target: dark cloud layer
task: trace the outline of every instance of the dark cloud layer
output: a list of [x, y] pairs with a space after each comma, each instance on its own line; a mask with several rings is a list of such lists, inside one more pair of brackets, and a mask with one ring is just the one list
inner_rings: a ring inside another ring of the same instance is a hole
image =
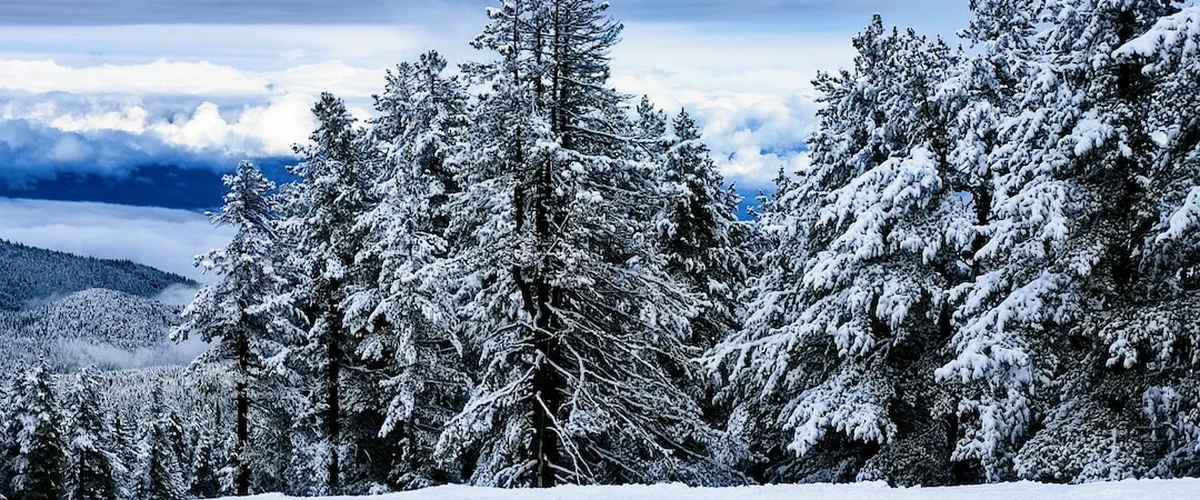
[[[243, 158], [218, 150], [195, 150], [166, 144], [153, 135], [111, 130], [68, 132], [27, 120], [1, 120], [0, 125], [0, 196], [71, 201], [86, 201], [186, 209], [205, 209], [219, 206], [224, 189], [221, 179], [222, 174], [231, 170]], [[253, 158], [271, 177], [281, 181], [291, 180], [285, 166], [295, 163], [295, 159], [287, 157]]]
[[[402, 24], [427, 23], [446, 25], [467, 13], [481, 14], [483, 7], [499, 3], [486, 0], [183, 0], [16, 0], [0, 2], [0, 24], [48, 26], [55, 25], [201, 24], [289, 24], [312, 25], [343, 24]], [[888, 0], [616, 0], [613, 11], [627, 21], [730, 22], [758, 22], [764, 27], [771, 25], [799, 25], [814, 26], [851, 19], [864, 22], [872, 11], [898, 18], [919, 20], [931, 12], [960, 14], [965, 11], [965, 2], [957, 0], [933, 0], [922, 2], [897, 2]]]
[[0, 2], [0, 23], [11, 25], [109, 25], [136, 24], [340, 24], [377, 23], [386, 18], [387, 5], [385, 0], [245, 0], [241, 1], [219, 0], [16, 0]]

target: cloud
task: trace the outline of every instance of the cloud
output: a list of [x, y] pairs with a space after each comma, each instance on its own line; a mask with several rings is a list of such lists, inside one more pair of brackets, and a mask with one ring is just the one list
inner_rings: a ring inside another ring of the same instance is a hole
[[323, 91], [336, 91], [346, 97], [367, 98], [377, 91], [384, 79], [385, 66], [369, 68], [351, 66], [338, 60], [302, 64], [272, 71], [247, 70], [206, 61], [194, 62], [164, 59], [140, 64], [115, 65], [109, 64], [74, 67], [60, 64], [52, 60], [0, 60], [0, 88], [34, 93], [61, 92], [84, 94], [123, 94], [141, 96], [158, 94], [220, 96], [267, 96], [276, 97], [291, 93], [315, 95]]
[[192, 303], [200, 289], [196, 286], [191, 286], [184, 284], [174, 284], [169, 286], [152, 299], [154, 299], [165, 304], [183, 307]]
[[819, 71], [838, 69], [852, 64], [854, 53], [848, 35], [816, 33], [755, 33], [729, 32], [707, 33], [698, 26], [674, 23], [629, 25], [626, 30], [625, 42], [613, 52], [613, 85], [624, 91], [649, 95], [657, 105], [675, 114], [683, 106], [696, 118], [720, 168], [727, 178], [745, 188], [768, 190], [780, 167], [792, 169], [804, 162], [807, 139], [815, 126], [816, 94], [811, 82]]
[[98, 343], [76, 340], [65, 340], [58, 343], [56, 356], [60, 363], [79, 367], [92, 366], [104, 370], [138, 369], [159, 366], [188, 365], [212, 346], [197, 338], [191, 338], [181, 343], [164, 342], [157, 346], [134, 349], [124, 349], [110, 344]]
[[[340, 2], [321, 0], [252, 0], [233, 2], [222, 0], [42, 0], [38, 2], [0, 2], [0, 24], [43, 26], [166, 25], [233, 25], [256, 24], [309, 25], [348, 24], [359, 25], [418, 25], [436, 23], [445, 24], [456, 18], [481, 16], [484, 7], [497, 5], [495, 0], [427, 0], [419, 2], [400, 0], [344, 0]], [[752, 21], [769, 26], [775, 24], [808, 25], [853, 17], [862, 23], [871, 12], [882, 12], [890, 16], [928, 23], [946, 19], [949, 13], [963, 13], [966, 3], [958, 0], [928, 0], [921, 2], [896, 2], [888, 0], [745, 0], [737, 2], [722, 0], [623, 0], [614, 4], [614, 14], [627, 21], [718, 21], [723, 23]]]
[[10, 186], [19, 188], [37, 180], [52, 180], [63, 174], [93, 174], [106, 177], [124, 178], [134, 167], [161, 163], [186, 165], [190, 167], [215, 168], [231, 161], [220, 151], [190, 152], [183, 148], [173, 146], [152, 135], [141, 135], [123, 131], [106, 129], [75, 132], [59, 130], [41, 123], [23, 119], [0, 121], [0, 187]]
[[101, 258], [126, 259], [202, 281], [211, 281], [212, 276], [204, 274], [193, 266], [193, 256], [225, 246], [232, 237], [231, 229], [213, 227], [202, 214], [188, 211], [89, 203], [10, 199], [0, 198], [0, 238], [38, 247]]
[[[0, 91], [0, 176], [0, 188], [26, 185], [36, 180], [52, 180], [66, 174], [90, 174], [120, 179], [141, 167], [149, 165], [167, 165], [184, 168], [204, 168], [223, 171], [232, 168], [239, 159], [292, 156], [292, 145], [305, 141], [314, 124], [310, 110], [314, 97], [300, 93], [287, 93], [275, 96], [212, 98], [228, 103], [221, 105], [203, 96], [88, 94], [10, 92]], [[367, 111], [359, 106], [357, 113], [365, 116]]]
[[[190, 165], [231, 164], [239, 157], [288, 155], [293, 144], [305, 141], [313, 125], [309, 109], [319, 92], [329, 90], [345, 98], [360, 119], [371, 114], [371, 94], [381, 90], [384, 69], [436, 46], [452, 61], [489, 57], [468, 48], [467, 42], [482, 25], [485, 0], [445, 0], [430, 2], [364, 1], [344, 8], [374, 13], [355, 20], [322, 13], [326, 2], [301, 0], [284, 9], [280, 0], [229, 3], [216, 0], [180, 0], [167, 8], [155, 0], [115, 1], [52, 0], [19, 14], [41, 19], [0, 31], [0, 135], [38, 147], [8, 147], [16, 165], [0, 179], [76, 171], [127, 173], [106, 163], [148, 152]], [[875, 10], [884, 12], [886, 22], [922, 25], [929, 31], [946, 33], [966, 22], [964, 3], [939, 0], [918, 5], [872, 0], [750, 0], [736, 4], [711, 0], [627, 0], [615, 3], [612, 14], [627, 21], [623, 41], [613, 52], [613, 86], [632, 94], [649, 94], [656, 103], [673, 113], [686, 106], [699, 123], [725, 175], [746, 187], [767, 187], [779, 167], [800, 161], [818, 109], [810, 82], [817, 72], [849, 66], [854, 53], [849, 40]], [[88, 8], [111, 11], [80, 26], [64, 27]], [[106, 27], [125, 18], [165, 24]], [[189, 23], [235, 23], [218, 25], [170, 24], [190, 19]]]
[[226, 0], [41, 0], [34, 2], [0, 2], [0, 19], [4, 19], [6, 24], [31, 25], [101, 25], [214, 23], [219, 24], [250, 24], [267, 22], [284, 24], [377, 23], [388, 13], [384, 0], [343, 0], [336, 2], [321, 0], [261, 0], [230, 2]]

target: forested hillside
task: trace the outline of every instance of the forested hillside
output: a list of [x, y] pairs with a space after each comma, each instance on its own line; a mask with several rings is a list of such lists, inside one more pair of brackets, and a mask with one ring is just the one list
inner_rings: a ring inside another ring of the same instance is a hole
[[172, 285], [179, 284], [193, 285], [192, 281], [186, 278], [127, 261], [106, 260], [84, 257], [26, 246], [21, 244], [0, 240], [0, 311], [13, 311], [23, 309], [32, 303], [41, 302], [79, 291], [95, 288], [102, 288], [147, 297], [153, 297]]
[[191, 359], [181, 359], [171, 353], [175, 347], [169, 340], [170, 329], [180, 323], [179, 307], [167, 305], [150, 299], [104, 289], [92, 289], [74, 293], [53, 302], [21, 311], [7, 312], [0, 311], [0, 362], [10, 366], [29, 366], [44, 356], [56, 370], [71, 371], [89, 365], [104, 369], [123, 368], [169, 364], [186, 364]]
[[[885, 481], [894, 485], [938, 485], [1027, 480], [1068, 483], [1200, 475], [1200, 124], [1200, 2], [1153, 0], [978, 0], [963, 48], [873, 19], [854, 40], [854, 66], [815, 77], [821, 108], [807, 167], [780, 174], [776, 195], [763, 198], [752, 223], [733, 216], [740, 197], [726, 184], [688, 111], [665, 112], [609, 86], [609, 55], [623, 28], [594, 0], [507, 0], [488, 11], [488, 23], [472, 43], [482, 54], [456, 71], [435, 51], [389, 70], [371, 120], [357, 121], [338, 97], [324, 93], [312, 109], [318, 126], [298, 151], [297, 182], [276, 186], [249, 162], [224, 179], [229, 192], [212, 222], [237, 231], [229, 245], [199, 257], [197, 263], [221, 279], [202, 289], [171, 336], [213, 343], [178, 383], [182, 393], [150, 406], [131, 449], [109, 401], [90, 410], [81, 402], [117, 397], [79, 375], [79, 388], [55, 388], [41, 366], [5, 385], [2, 484], [13, 499], [94, 481], [108, 498], [181, 498], [276, 491], [302, 495], [359, 494], [453, 483], [502, 487], [675, 482], [712, 487], [758, 483]], [[213, 411], [185, 405], [219, 400]]]

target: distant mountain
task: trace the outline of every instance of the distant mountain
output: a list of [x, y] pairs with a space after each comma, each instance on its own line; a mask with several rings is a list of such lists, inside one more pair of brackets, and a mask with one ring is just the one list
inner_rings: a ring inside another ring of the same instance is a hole
[[40, 249], [6, 241], [0, 239], [0, 311], [14, 311], [72, 293], [93, 288], [103, 288], [143, 297], [154, 297], [172, 285], [196, 285], [193, 281], [187, 278], [128, 261], [108, 260], [77, 256], [61, 252]]
[[71, 294], [59, 300], [20, 311], [0, 312], [0, 365], [13, 366], [34, 361], [38, 356], [45, 356], [56, 369], [67, 371], [86, 365], [95, 365], [101, 368], [110, 369], [184, 363], [191, 359], [179, 359], [196, 353], [182, 353], [168, 338], [171, 327], [180, 323], [179, 307], [167, 305], [148, 298], [105, 289], [91, 289]]

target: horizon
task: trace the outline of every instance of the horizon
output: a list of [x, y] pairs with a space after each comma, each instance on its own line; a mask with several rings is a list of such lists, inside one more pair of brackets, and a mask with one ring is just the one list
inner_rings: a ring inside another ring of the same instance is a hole
[[[434, 47], [453, 63], [487, 57], [467, 44], [484, 23], [487, 1], [471, 0], [412, 2], [361, 0], [334, 5], [312, 0], [264, 0], [230, 3], [211, 0], [184, 0], [179, 2], [50, 0], [0, 3], [0, 101], [0, 197], [181, 209], [197, 212], [218, 206], [223, 188], [219, 178], [244, 158], [264, 165], [274, 180], [283, 181], [293, 145], [305, 141], [313, 125], [310, 109], [318, 93], [328, 90], [345, 99], [359, 120], [373, 116], [371, 96], [382, 88], [384, 70]], [[815, 93], [809, 81], [820, 71], [835, 71], [852, 63], [851, 38], [879, 11], [887, 23], [949, 38], [967, 23], [967, 3], [946, 0], [909, 6], [878, 0], [759, 0], [734, 6], [713, 0], [613, 1], [610, 14], [624, 25], [623, 39], [613, 52], [611, 85], [630, 96], [647, 95], [670, 115], [685, 107], [696, 120], [727, 182], [735, 184], [745, 200], [738, 213], [744, 219], [758, 192], [770, 192], [778, 169], [795, 170], [806, 164], [806, 140], [815, 122]], [[70, 238], [71, 228], [49, 226], [37, 228], [0, 227], [0, 236], [61, 245], [92, 256], [120, 257], [107, 241], [86, 242]]]

